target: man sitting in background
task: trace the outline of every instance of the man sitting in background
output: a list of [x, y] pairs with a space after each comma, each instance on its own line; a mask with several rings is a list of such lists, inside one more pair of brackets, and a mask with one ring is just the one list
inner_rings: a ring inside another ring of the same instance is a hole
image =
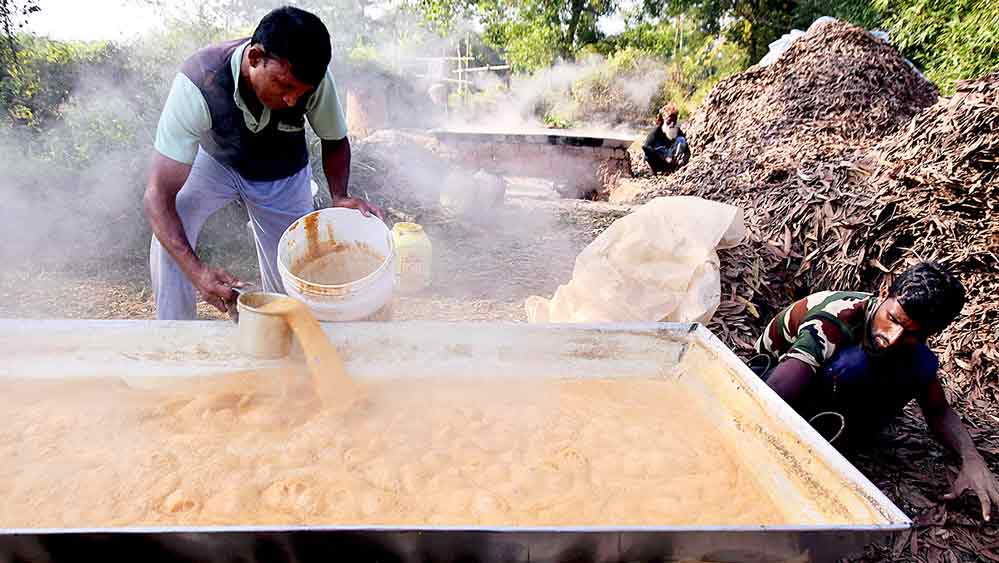
[[671, 103], [661, 109], [657, 115], [656, 126], [648, 135], [643, 146], [646, 160], [654, 174], [663, 173], [670, 173], [686, 164], [690, 158], [690, 151], [685, 136], [678, 124], [678, 111], [675, 105]]
[[963, 465], [947, 499], [955, 498], [970, 488], [979, 498], [984, 519], [988, 520], [992, 503], [999, 509], [999, 486], [961, 421], [948, 402], [937, 375], [939, 361], [927, 346], [927, 338], [943, 330], [959, 315], [965, 300], [965, 290], [958, 280], [937, 263], [925, 262], [913, 267], [897, 277], [885, 297], [859, 292], [819, 292], [793, 303], [770, 322], [756, 344], [759, 355], [749, 363], [771, 388], [801, 415], [810, 420], [832, 413], [842, 417], [843, 428], [853, 440], [869, 437], [892, 421], [912, 399], [917, 399], [930, 430], [940, 442], [958, 454]]

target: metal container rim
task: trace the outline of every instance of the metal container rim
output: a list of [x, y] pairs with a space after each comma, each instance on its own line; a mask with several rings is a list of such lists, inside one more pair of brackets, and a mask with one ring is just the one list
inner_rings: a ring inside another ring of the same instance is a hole
[[649, 526], [537, 526], [527, 527], [505, 526], [418, 526], [396, 525], [285, 525], [143, 526], [76, 528], [0, 528], [0, 535], [29, 535], [119, 533], [190, 533], [275, 532], [356, 532], [469, 533], [580, 533], [595, 534], [618, 533], [686, 533], [693, 532], [714, 533], [803, 532], [890, 532], [907, 530], [913, 526], [911, 522], [882, 524], [845, 524], [767, 525]]

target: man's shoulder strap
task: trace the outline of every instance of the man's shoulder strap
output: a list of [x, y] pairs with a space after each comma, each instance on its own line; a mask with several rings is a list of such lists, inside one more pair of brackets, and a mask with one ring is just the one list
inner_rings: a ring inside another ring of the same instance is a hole
[[249, 38], [238, 38], [204, 47], [196, 52], [185, 61], [181, 68], [181, 72], [197, 85], [201, 86], [206, 76], [215, 74], [222, 70], [228, 71], [228, 64], [232, 55], [239, 46], [246, 42]]

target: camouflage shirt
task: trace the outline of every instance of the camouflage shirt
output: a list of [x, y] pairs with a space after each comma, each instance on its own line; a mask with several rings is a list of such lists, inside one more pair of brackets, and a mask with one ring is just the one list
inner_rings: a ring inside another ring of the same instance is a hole
[[872, 294], [860, 292], [839, 292], [827, 291], [813, 294], [792, 304], [776, 316], [768, 325], [756, 344], [757, 352], [768, 355], [780, 361], [789, 358], [797, 359], [817, 370], [840, 349], [860, 343], [866, 343], [869, 324], [877, 308], [878, 298]]

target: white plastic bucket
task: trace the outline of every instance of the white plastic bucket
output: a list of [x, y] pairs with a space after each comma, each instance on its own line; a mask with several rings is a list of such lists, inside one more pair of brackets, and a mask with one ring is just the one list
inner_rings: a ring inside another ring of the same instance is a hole
[[[278, 269], [287, 294], [306, 303], [320, 321], [355, 321], [370, 317], [388, 304], [393, 296], [395, 281], [394, 269], [395, 253], [391, 232], [381, 220], [373, 215], [366, 217], [357, 210], [342, 208], [326, 208], [311, 213], [292, 223], [282, 236], [278, 246]], [[348, 283], [336, 285], [316, 284], [300, 278], [291, 273], [292, 265], [306, 256], [308, 252], [310, 235], [318, 245], [328, 241], [344, 244], [363, 243], [374, 251], [384, 255], [385, 259], [374, 272], [361, 279]]]

